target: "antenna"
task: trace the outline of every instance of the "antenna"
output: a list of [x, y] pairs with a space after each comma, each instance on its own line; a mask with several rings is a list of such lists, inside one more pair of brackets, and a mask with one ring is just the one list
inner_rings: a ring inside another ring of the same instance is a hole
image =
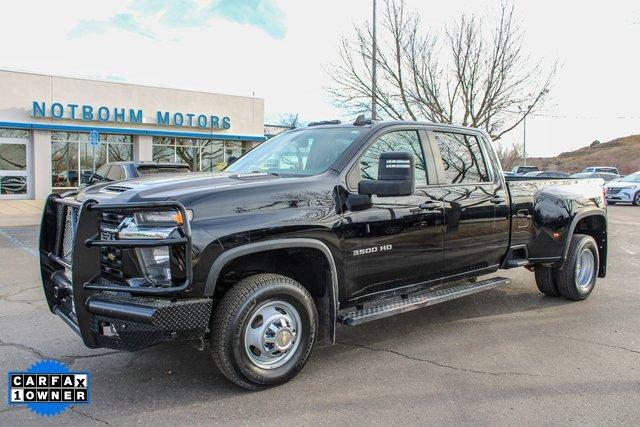
[[356, 118], [356, 119], [353, 124], [355, 126], [361, 126], [369, 124], [372, 124], [372, 120], [370, 119], [366, 119], [363, 113]]

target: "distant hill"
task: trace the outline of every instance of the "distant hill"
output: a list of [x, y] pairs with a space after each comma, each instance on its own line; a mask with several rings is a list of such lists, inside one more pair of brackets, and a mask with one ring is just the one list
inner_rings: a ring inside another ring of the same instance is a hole
[[640, 170], [640, 134], [620, 138], [607, 142], [601, 143], [594, 141], [591, 145], [572, 151], [562, 153], [555, 157], [537, 157], [527, 158], [527, 164], [538, 166], [542, 170], [554, 170], [573, 173], [582, 171], [585, 167], [592, 166], [613, 166], [618, 168], [621, 174], [626, 175]]

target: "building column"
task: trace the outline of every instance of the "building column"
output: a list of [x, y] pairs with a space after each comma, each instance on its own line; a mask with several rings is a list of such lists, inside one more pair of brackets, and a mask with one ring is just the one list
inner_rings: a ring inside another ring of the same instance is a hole
[[34, 199], [45, 199], [52, 191], [52, 156], [51, 135], [51, 131], [32, 130], [32, 150], [33, 156], [30, 160], [31, 166], [31, 182], [32, 188], [29, 192]]
[[134, 135], [133, 140], [133, 160], [137, 162], [144, 161], [153, 161], [153, 151], [152, 147], [153, 137], [148, 135]]

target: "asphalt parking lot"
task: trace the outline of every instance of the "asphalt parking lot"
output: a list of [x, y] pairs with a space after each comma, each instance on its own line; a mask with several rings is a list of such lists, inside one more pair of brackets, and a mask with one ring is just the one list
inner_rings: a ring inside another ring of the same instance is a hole
[[73, 370], [89, 371], [92, 376], [92, 404], [73, 408], [52, 419], [38, 417], [25, 408], [6, 405], [7, 376], [1, 375], [0, 425], [47, 423], [113, 425], [141, 423], [150, 424], [391, 424], [619, 424], [636, 425], [640, 423], [640, 231], [640, 208], [618, 205], [609, 207], [609, 271], [606, 279], [601, 279], [589, 300], [578, 303], [542, 296], [535, 287], [533, 274], [523, 269], [500, 272], [514, 280], [509, 288], [494, 290], [354, 328], [340, 328], [335, 346], [319, 346], [301, 375], [281, 387], [257, 393], [246, 392], [227, 382], [214, 366], [207, 347], [201, 352], [189, 344], [158, 346], [133, 353], [86, 349], [77, 336], [45, 307], [34, 250], [36, 227], [0, 227], [0, 365], [6, 370], [24, 370], [40, 358], [54, 358], [67, 364]]

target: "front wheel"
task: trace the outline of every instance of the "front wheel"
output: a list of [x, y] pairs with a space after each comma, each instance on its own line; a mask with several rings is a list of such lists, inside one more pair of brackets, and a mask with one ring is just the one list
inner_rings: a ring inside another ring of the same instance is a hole
[[599, 269], [599, 257], [597, 245], [593, 237], [587, 235], [575, 234], [571, 240], [568, 253], [563, 268], [558, 270], [557, 277], [558, 290], [562, 296], [574, 300], [583, 300], [589, 297], [595, 285]]
[[258, 390], [281, 384], [290, 380], [301, 371], [310, 356], [317, 334], [318, 325], [316, 308], [312, 297], [299, 283], [287, 277], [274, 274], [258, 274], [241, 280], [226, 293], [220, 302], [212, 319], [211, 327], [212, 335], [212, 355], [217, 366], [226, 377], [237, 385], [250, 390]]
[[640, 191], [638, 191], [634, 196], [632, 204], [635, 206], [640, 206]]

